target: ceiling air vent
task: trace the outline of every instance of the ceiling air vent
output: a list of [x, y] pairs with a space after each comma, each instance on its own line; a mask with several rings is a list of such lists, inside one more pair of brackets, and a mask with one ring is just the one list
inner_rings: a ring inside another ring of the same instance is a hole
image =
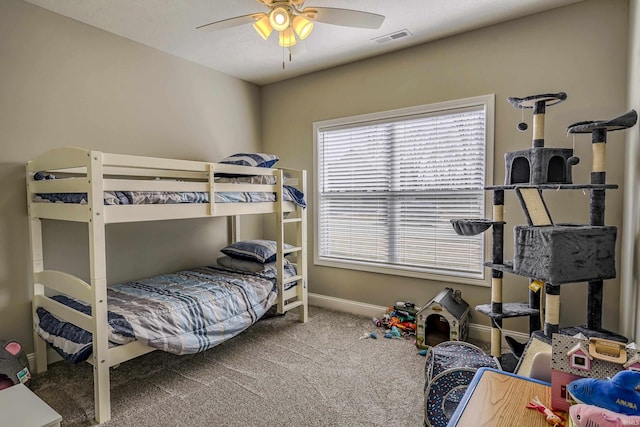
[[380, 44], [386, 43], [392, 41], [402, 38], [410, 36], [412, 34], [406, 29], [404, 29], [399, 31], [382, 36], [372, 39], [373, 40]]

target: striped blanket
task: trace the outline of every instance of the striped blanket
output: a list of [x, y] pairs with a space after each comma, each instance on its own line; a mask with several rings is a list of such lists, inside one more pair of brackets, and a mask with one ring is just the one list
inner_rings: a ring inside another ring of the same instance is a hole
[[[105, 191], [104, 200], [105, 205], [124, 205], [157, 204], [200, 203], [209, 203], [209, 194], [205, 192], [163, 192], [141, 191]], [[215, 203], [264, 202], [272, 202], [276, 200], [275, 192], [218, 192], [215, 196]], [[34, 202], [49, 202], [87, 204], [87, 193], [42, 193], [34, 196]], [[306, 202], [303, 194], [297, 188], [285, 185], [283, 189], [283, 197], [285, 201], [291, 201], [302, 207], [306, 207]]]
[[[176, 354], [188, 354], [206, 350], [238, 334], [261, 318], [276, 300], [277, 288], [272, 278], [258, 274], [234, 272], [220, 267], [202, 267], [116, 285], [108, 287], [108, 329], [110, 345], [124, 344], [133, 340], [138, 340], [151, 347]], [[74, 362], [86, 360], [92, 352], [91, 333], [58, 318], [41, 307], [36, 310], [36, 322], [38, 335], [52, 345], [64, 359]], [[59, 295], [52, 298], [79, 311], [90, 314], [91, 307], [67, 296]]]

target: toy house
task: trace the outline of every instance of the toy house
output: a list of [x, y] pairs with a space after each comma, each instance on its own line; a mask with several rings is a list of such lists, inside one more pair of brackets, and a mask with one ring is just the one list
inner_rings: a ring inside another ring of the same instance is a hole
[[625, 370], [640, 370], [640, 355], [635, 344], [625, 344], [621, 342], [592, 337], [588, 338], [581, 333], [572, 336], [561, 334], [554, 334], [552, 340], [553, 353], [551, 366], [552, 400], [552, 406], [554, 410], [568, 411], [570, 403], [567, 399], [567, 386], [570, 382], [582, 378], [595, 378], [604, 379], [613, 377], [616, 373]]
[[637, 353], [634, 357], [626, 362], [623, 366], [625, 369], [630, 370], [640, 371], [640, 354]]
[[470, 312], [469, 305], [462, 299], [460, 291], [449, 288], [446, 288], [437, 295], [420, 309], [416, 314], [416, 345], [420, 348], [427, 348], [438, 344], [445, 341], [463, 341], [467, 338], [468, 332]]
[[640, 352], [638, 348], [637, 344], [632, 342], [626, 346], [626, 351], [634, 351], [635, 355], [631, 357], [628, 357], [627, 362], [623, 366], [625, 369], [630, 370], [640, 371]]

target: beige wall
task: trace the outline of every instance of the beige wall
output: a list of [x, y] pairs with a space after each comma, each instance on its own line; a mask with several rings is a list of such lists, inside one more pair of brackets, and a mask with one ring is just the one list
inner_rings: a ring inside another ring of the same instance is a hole
[[[567, 126], [578, 121], [611, 118], [626, 111], [628, 4], [626, 0], [604, 1], [592, 0], [352, 64], [266, 86], [262, 91], [262, 107], [264, 150], [282, 153], [283, 159], [313, 171], [313, 146], [312, 123], [317, 121], [493, 93], [496, 97], [494, 176], [488, 184], [504, 182], [504, 152], [530, 148], [531, 133], [521, 134], [515, 128], [522, 115], [506, 101], [507, 97], [564, 91], [568, 94], [568, 101], [548, 109], [546, 121], [546, 146], [571, 148], [573, 140], [565, 135]], [[411, 300], [418, 304], [425, 303], [446, 285], [462, 289], [463, 297], [471, 306], [490, 302], [489, 288], [361, 272], [310, 265], [309, 292], [386, 307], [398, 300]], [[579, 191], [557, 193], [546, 191], [545, 196], [555, 221], [588, 223], [588, 196]], [[572, 284], [562, 287], [561, 325], [573, 325], [586, 323], [586, 285]], [[623, 184], [624, 135], [613, 133], [609, 137], [607, 164], [607, 182]], [[605, 281], [604, 312], [604, 327], [615, 330], [618, 326], [619, 280]], [[574, 182], [588, 182], [591, 159], [590, 136], [577, 136], [576, 150], [582, 161], [574, 170]], [[527, 279], [507, 275], [505, 279], [504, 301], [523, 301], [527, 299]], [[606, 224], [622, 226], [622, 190], [607, 192]], [[513, 194], [507, 194], [506, 211], [507, 229], [525, 221]], [[507, 320], [504, 327], [528, 332], [528, 323], [523, 320]], [[313, 248], [313, 218], [310, 218], [310, 248]], [[488, 324], [487, 319], [476, 313], [473, 321]], [[511, 256], [512, 245], [507, 245], [507, 257]], [[527, 116], [531, 126], [530, 109]]]
[[[2, 150], [0, 172], [0, 339], [19, 339], [32, 352], [29, 275], [30, 269], [25, 191], [25, 162], [52, 147], [75, 146], [117, 153], [201, 160], [216, 160], [237, 151], [256, 150], [261, 146], [260, 89], [256, 86], [49, 12], [20, 0], [1, 0], [0, 5], [0, 138]], [[193, 265], [211, 263], [226, 240], [226, 220], [220, 219], [117, 225], [107, 226], [108, 282], [131, 279]], [[45, 222], [45, 267], [63, 269], [88, 279], [88, 249], [86, 225]], [[249, 233], [262, 233], [261, 224], [254, 221]]]

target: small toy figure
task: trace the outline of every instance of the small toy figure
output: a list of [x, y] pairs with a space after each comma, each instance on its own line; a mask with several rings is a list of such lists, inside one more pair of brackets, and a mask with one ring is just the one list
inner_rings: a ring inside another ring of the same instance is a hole
[[563, 420], [564, 422], [564, 418], [560, 416], [555, 413], [549, 408], [542, 404], [538, 397], [533, 398], [528, 405], [525, 406], [529, 409], [534, 409], [540, 412], [545, 415], [547, 423], [548, 423], [555, 427], [564, 427]]
[[640, 426], [640, 416], [629, 416], [611, 411], [593, 405], [579, 404], [570, 406], [569, 411], [570, 419], [573, 427], [613, 427]]
[[375, 332], [369, 332], [371, 333], [366, 333], [359, 338], [360, 339], [369, 339], [367, 338], [377, 339], [377, 334], [376, 336]]

